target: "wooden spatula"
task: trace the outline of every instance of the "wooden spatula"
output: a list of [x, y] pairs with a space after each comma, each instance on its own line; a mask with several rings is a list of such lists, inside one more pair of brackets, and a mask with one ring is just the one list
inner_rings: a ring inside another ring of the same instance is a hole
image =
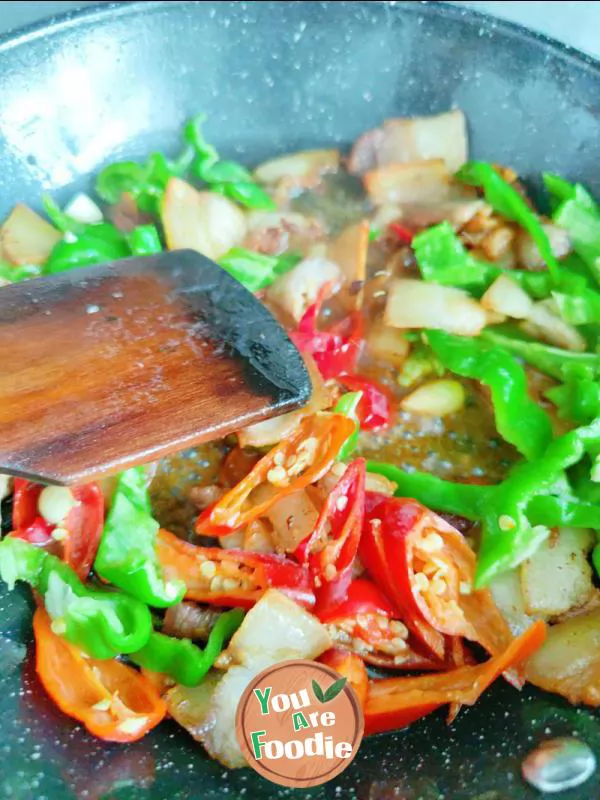
[[193, 251], [176, 251], [155, 256], [118, 261], [5, 287], [0, 293], [0, 471], [48, 483], [67, 484], [88, 481], [228, 433], [305, 404], [311, 393], [311, 383], [300, 355], [266, 307], [215, 263]]

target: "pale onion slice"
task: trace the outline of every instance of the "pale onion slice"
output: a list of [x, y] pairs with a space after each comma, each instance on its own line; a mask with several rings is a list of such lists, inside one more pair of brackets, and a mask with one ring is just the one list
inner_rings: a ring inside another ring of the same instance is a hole
[[372, 202], [376, 205], [392, 203], [424, 203], [441, 201], [449, 197], [451, 176], [443, 160], [434, 159], [402, 164], [390, 164], [375, 169], [366, 173], [364, 177], [365, 188]]
[[525, 333], [535, 338], [564, 349], [576, 352], [585, 352], [587, 345], [586, 340], [574, 326], [564, 321], [561, 317], [554, 300], [548, 299], [533, 304], [532, 308], [527, 318], [520, 326]]
[[88, 224], [97, 224], [103, 222], [103, 214], [99, 207], [89, 195], [82, 193], [77, 193], [64, 208], [64, 213], [77, 221]]
[[275, 551], [271, 526], [268, 520], [258, 519], [252, 521], [244, 530], [242, 549], [248, 552], [263, 553], [274, 553]]
[[349, 294], [351, 308], [360, 309], [362, 305], [364, 283], [366, 279], [367, 265], [367, 258], [369, 243], [370, 225], [367, 220], [363, 220], [346, 228], [329, 246], [327, 254], [328, 258], [339, 266], [343, 273], [345, 280], [348, 284], [355, 284], [355, 291]]
[[521, 581], [526, 613], [546, 618], [557, 616], [575, 608], [583, 607], [590, 599], [594, 591], [591, 566], [588, 561], [588, 555], [595, 541], [595, 536], [588, 529], [562, 528], [540, 545], [533, 557], [524, 562], [521, 568]]
[[574, 704], [584, 703], [596, 707], [600, 706], [600, 609], [596, 609], [591, 612], [574, 617], [549, 628], [545, 643], [527, 663], [526, 672], [527, 679], [540, 688], [561, 695]]
[[468, 159], [468, 141], [465, 115], [459, 109], [433, 116], [386, 120], [383, 127], [365, 132], [354, 144], [348, 163], [348, 170], [355, 174], [362, 174], [366, 171], [389, 163], [403, 163], [419, 160], [436, 158], [444, 160], [449, 170], [455, 173]]
[[266, 291], [267, 298], [289, 314], [296, 322], [300, 320], [310, 305], [314, 304], [321, 288], [328, 283], [333, 283], [332, 290], [341, 284], [343, 277], [342, 271], [338, 265], [325, 258], [316, 256], [306, 258], [290, 271], [276, 279]]
[[219, 658], [219, 662], [249, 666], [267, 661], [273, 663], [289, 659], [314, 659], [331, 646], [331, 640], [324, 626], [319, 622], [318, 618], [275, 589], [269, 589], [247, 613], [241, 625], [232, 638], [227, 649]]
[[[529, 234], [525, 231], [521, 231], [517, 239], [516, 248], [516, 252], [519, 263], [525, 268], [532, 271], [544, 270], [546, 266], [537, 246]], [[543, 223], [542, 227], [548, 238], [553, 253], [557, 259], [563, 258], [571, 252], [572, 248], [568, 233], [563, 229], [551, 223]]]
[[393, 496], [397, 488], [397, 484], [386, 477], [377, 473], [366, 472], [365, 490], [371, 492], [376, 492], [388, 496]]
[[402, 331], [396, 328], [385, 325], [381, 321], [377, 321], [372, 326], [367, 339], [367, 348], [371, 355], [388, 363], [396, 367], [401, 367], [409, 354], [410, 348], [410, 344]]
[[514, 569], [502, 574], [490, 583], [490, 589], [495, 603], [508, 625], [514, 636], [520, 635], [533, 623], [534, 619], [528, 615], [526, 611], [519, 569]]
[[230, 200], [218, 194], [209, 192], [199, 192], [189, 184], [178, 178], [170, 178], [162, 203], [161, 216], [169, 249], [193, 249], [213, 259], [217, 259], [242, 242], [246, 233], [246, 221], [244, 213]]
[[45, 263], [54, 247], [61, 240], [61, 233], [26, 205], [17, 204], [3, 224], [0, 230], [0, 249], [4, 259], [16, 265], [41, 265]]
[[309, 150], [281, 156], [267, 161], [258, 166], [254, 172], [254, 178], [261, 183], [272, 184], [288, 179], [300, 180], [308, 178], [317, 177], [322, 174], [338, 170], [340, 163], [340, 151], [335, 149], [327, 150]]
[[450, 379], [440, 379], [423, 385], [402, 399], [400, 406], [402, 410], [418, 415], [427, 416], [443, 417], [461, 410], [465, 404], [465, 390], [460, 382]]
[[226, 549], [243, 549], [244, 541], [244, 530], [238, 530], [228, 534], [227, 534], [219, 538], [219, 542], [220, 546]]
[[280, 498], [270, 509], [266, 515], [272, 526], [271, 537], [277, 552], [293, 553], [301, 542], [309, 536], [315, 529], [319, 514], [318, 510], [305, 490], [301, 490]]
[[402, 278], [393, 281], [389, 291], [384, 316], [385, 324], [401, 329], [426, 328], [439, 329], [465, 336], [477, 336], [486, 324], [486, 311], [465, 292], [459, 289], [413, 279]]
[[278, 443], [287, 437], [298, 425], [303, 418], [311, 414], [316, 413], [330, 407], [333, 402], [333, 386], [326, 385], [312, 357], [304, 355], [304, 359], [312, 384], [312, 393], [311, 398], [305, 407], [247, 427], [237, 433], [239, 447], [265, 447]]
[[480, 302], [485, 309], [516, 319], [525, 319], [531, 314], [533, 307], [533, 302], [527, 293], [507, 275], [500, 275], [483, 295]]
[[489, 310], [485, 308], [486, 318], [486, 325], [495, 325], [503, 323], [507, 320], [507, 316], [504, 314]]

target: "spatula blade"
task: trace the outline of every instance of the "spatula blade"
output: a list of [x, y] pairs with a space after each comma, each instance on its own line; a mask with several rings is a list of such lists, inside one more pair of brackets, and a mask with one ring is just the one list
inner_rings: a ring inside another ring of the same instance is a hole
[[77, 270], [5, 287], [0, 293], [0, 471], [58, 485], [85, 482], [224, 435], [245, 426], [303, 405], [310, 396], [311, 384], [301, 356], [270, 312], [249, 292], [215, 263], [194, 251], [176, 251], [143, 258], [134, 258]]

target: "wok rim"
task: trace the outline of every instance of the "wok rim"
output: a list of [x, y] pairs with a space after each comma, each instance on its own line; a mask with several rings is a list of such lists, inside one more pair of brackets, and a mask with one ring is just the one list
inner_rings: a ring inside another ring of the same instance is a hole
[[[375, 6], [388, 8], [390, 13], [428, 15], [460, 20], [469, 25], [479, 24], [488, 34], [497, 32], [501, 36], [533, 42], [543, 49], [552, 51], [555, 56], [600, 75], [600, 59], [548, 35], [515, 22], [494, 16], [468, 6], [460, 6], [437, 0], [358, 0], [344, 0], [350, 6], [359, 6], [372, 10]], [[0, 34], [0, 55], [4, 55], [14, 48], [26, 45], [41, 38], [59, 35], [64, 31], [83, 25], [90, 25], [110, 19], [157, 11], [176, 6], [193, 6], [201, 8], [204, 4], [199, 0], [122, 0], [118, 2], [102, 3], [67, 11]], [[322, 0], [320, 6], [325, 9], [333, 2], [340, 6], [339, 0]], [[285, 6], [300, 5], [302, 0], [288, 0]]]

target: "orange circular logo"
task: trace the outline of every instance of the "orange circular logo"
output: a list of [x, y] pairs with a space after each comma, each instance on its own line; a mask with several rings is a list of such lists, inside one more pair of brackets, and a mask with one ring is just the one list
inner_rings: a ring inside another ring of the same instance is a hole
[[290, 660], [270, 666], [254, 678], [246, 688], [238, 706], [236, 718], [236, 733], [242, 751], [250, 766], [261, 775], [275, 783], [291, 788], [306, 788], [322, 784], [336, 777], [351, 763], [357, 752], [363, 736], [364, 723], [362, 711], [357, 695], [344, 678], [327, 666], [308, 660]]

